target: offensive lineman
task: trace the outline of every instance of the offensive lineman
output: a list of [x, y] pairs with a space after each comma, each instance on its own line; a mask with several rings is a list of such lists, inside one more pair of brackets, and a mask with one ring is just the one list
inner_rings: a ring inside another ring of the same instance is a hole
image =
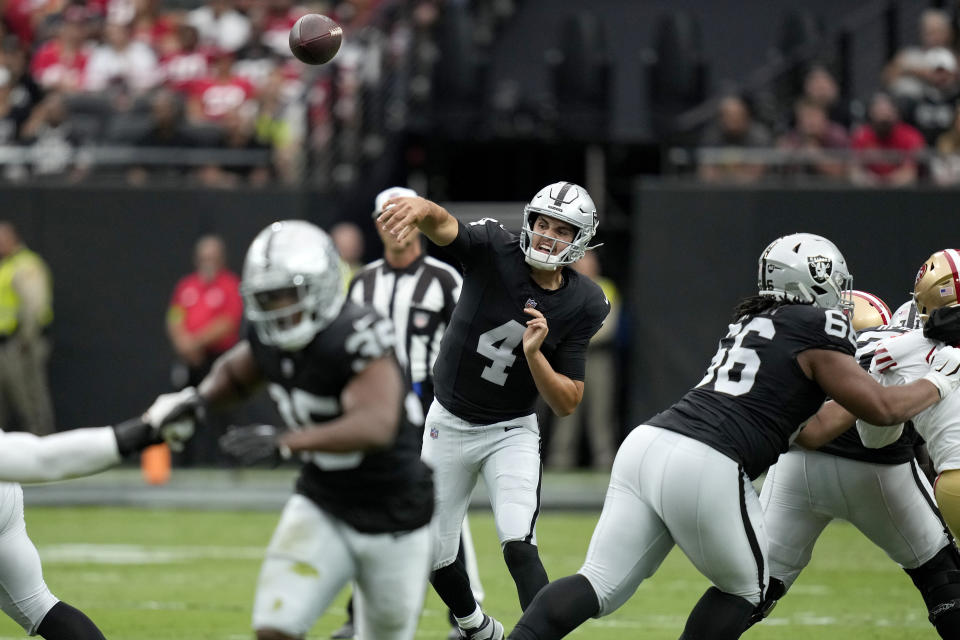
[[447, 247], [464, 265], [464, 281], [461, 297], [444, 337], [434, 371], [435, 397], [424, 426], [423, 457], [435, 470], [437, 490], [432, 585], [454, 614], [465, 637], [475, 640], [501, 639], [503, 634], [502, 624], [483, 613], [471, 591], [470, 580], [456, 560], [462, 522], [478, 475], [484, 476], [506, 564], [516, 584], [522, 610], [548, 581], [536, 547], [536, 525], [542, 474], [538, 425], [533, 406], [538, 392], [557, 415], [569, 415], [582, 400], [586, 347], [610, 310], [599, 286], [565, 266], [581, 258], [597, 229], [597, 216], [594, 202], [582, 187], [564, 181], [542, 188], [525, 208], [520, 241], [496, 221], [488, 218], [465, 226], [439, 205], [422, 198], [397, 198], [387, 201], [378, 222], [401, 242], [416, 228], [435, 244]]
[[[915, 459], [916, 431], [910, 426], [895, 442], [881, 449], [871, 449], [864, 446], [856, 430], [849, 430], [815, 452], [793, 447], [768, 470], [760, 495], [769, 545], [770, 585], [762, 607], [764, 616], [789, 589], [810, 560], [813, 548], [822, 531], [834, 519], [848, 520], [878, 546], [911, 577], [932, 611], [934, 607], [927, 594], [929, 588], [941, 582], [948, 583], [949, 572], [960, 569], [960, 557], [934, 503], [930, 485]], [[868, 369], [881, 340], [906, 333], [913, 327], [877, 326], [889, 324], [890, 316], [885, 304], [874, 296], [857, 298], [851, 323], [858, 332], [857, 358], [863, 368]], [[960, 638], [960, 611], [948, 611], [930, 618], [942, 638]], [[942, 407], [957, 401], [947, 398]]]
[[[811, 234], [794, 234], [777, 239], [766, 248], [759, 261], [758, 294], [738, 304], [733, 321], [702, 381], [676, 404], [630, 432], [616, 456], [604, 507], [580, 573], [553, 582], [541, 591], [509, 636], [512, 640], [551, 640], [564, 636], [590, 617], [607, 615], [626, 602], [642, 581], [654, 573], [675, 543], [713, 584], [699, 601], [687, 621], [681, 640], [727, 640], [740, 637], [763, 596], [768, 581], [767, 544], [759, 501], [750, 482], [779, 457], [806, 419], [820, 408], [827, 394], [862, 416], [881, 424], [895, 424], [936, 402], [960, 384], [960, 350], [948, 348], [939, 353], [924, 379], [906, 387], [884, 388], [859, 367], [854, 357], [853, 329], [843, 312], [851, 280], [844, 258], [830, 240]], [[803, 434], [810, 439], [831, 439], [840, 432], [824, 433], [823, 422], [811, 420]], [[952, 376], [936, 371], [945, 365]]]
[[253, 624], [258, 640], [295, 640], [303, 637], [346, 583], [354, 582], [359, 637], [381, 640], [413, 640], [426, 588], [430, 553], [429, 524], [434, 507], [431, 471], [419, 458], [416, 424], [422, 422], [422, 409], [404, 379], [393, 353], [394, 337], [392, 321], [346, 300], [337, 254], [328, 235], [308, 222], [290, 220], [271, 224], [256, 237], [247, 253], [240, 286], [251, 328], [246, 339], [218, 359], [200, 387], [162, 396], [168, 410], [157, 417], [158, 425], [181, 418], [199, 404], [214, 404], [243, 399], [265, 383], [290, 431], [283, 432], [269, 425], [242, 427], [227, 433], [220, 441], [225, 451], [248, 463], [296, 454], [305, 461], [293, 495], [288, 501], [267, 550], [259, 578], [253, 610]]

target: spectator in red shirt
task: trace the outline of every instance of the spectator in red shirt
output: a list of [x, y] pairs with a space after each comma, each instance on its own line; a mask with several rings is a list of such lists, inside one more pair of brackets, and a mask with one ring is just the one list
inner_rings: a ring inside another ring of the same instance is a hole
[[176, 43], [171, 47], [173, 51], [162, 58], [161, 67], [165, 83], [171, 88], [177, 91], [188, 92], [195, 81], [209, 76], [208, 58], [207, 54], [198, 48], [199, 37], [195, 27], [185, 24], [177, 27], [175, 34], [169, 37]]
[[[901, 121], [899, 111], [888, 94], [878, 93], [871, 100], [868, 112], [868, 122], [858, 128], [853, 134], [851, 141], [851, 147], [854, 151], [865, 152], [864, 157], [851, 163], [851, 181], [855, 184], [866, 186], [880, 185], [899, 186], [915, 184], [918, 177], [918, 162], [911, 152], [925, 148], [923, 135], [915, 128]], [[894, 157], [870, 158], [870, 152], [886, 152]]]
[[[239, 278], [227, 269], [225, 244], [219, 236], [207, 235], [200, 238], [195, 245], [194, 262], [196, 271], [180, 280], [174, 291], [167, 317], [168, 335], [180, 361], [173, 369], [172, 382], [177, 389], [197, 385], [209, 371], [216, 358], [238, 342], [242, 313], [242, 298], [239, 294]], [[232, 419], [229, 414], [220, 413], [209, 417], [206, 424], [176, 457], [178, 464], [185, 465], [223, 461], [218, 451], [217, 440]], [[148, 449], [142, 461], [145, 475], [150, 482], [163, 483], [169, 474], [169, 453]], [[157, 479], [150, 480], [154, 473]]]
[[189, 91], [188, 116], [192, 122], [219, 122], [228, 114], [238, 110], [246, 115], [246, 104], [256, 94], [253, 85], [246, 79], [233, 74], [234, 55], [226, 51], [220, 51], [214, 56], [213, 67], [213, 75], [193, 81]]
[[31, 64], [31, 72], [39, 85], [48, 90], [59, 90], [67, 92], [80, 91], [83, 87], [83, 75], [91, 50], [85, 42], [84, 10], [78, 7], [72, 7], [65, 11], [54, 38], [41, 45], [33, 57]]
[[194, 260], [196, 271], [180, 280], [174, 291], [167, 317], [168, 335], [180, 361], [173, 375], [174, 385], [179, 388], [197, 384], [205, 376], [215, 358], [237, 343], [242, 314], [242, 303], [237, 276], [227, 269], [225, 245], [219, 236], [209, 235], [199, 239], [195, 247]]

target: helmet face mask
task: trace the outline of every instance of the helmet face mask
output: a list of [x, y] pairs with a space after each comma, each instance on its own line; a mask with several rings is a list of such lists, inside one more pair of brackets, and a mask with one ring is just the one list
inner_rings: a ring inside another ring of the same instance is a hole
[[[544, 270], [555, 270], [559, 267], [571, 264], [582, 258], [596, 232], [598, 221], [595, 205], [586, 190], [572, 183], [558, 182], [541, 189], [524, 209], [520, 243], [527, 263], [533, 267]], [[542, 233], [535, 228], [541, 215], [570, 225], [575, 231], [574, 237], [567, 241]], [[540, 247], [546, 239], [549, 247]]]
[[960, 285], [960, 251], [953, 249], [946, 249], [933, 253], [921, 266], [916, 277], [913, 298], [920, 318], [925, 321], [935, 309], [948, 306], [956, 306], [958, 302], [958, 289]]
[[758, 294], [793, 302], [808, 303], [827, 309], [838, 308], [851, 311], [854, 303], [852, 291], [853, 280], [843, 256], [835, 245], [825, 238], [813, 234], [797, 233], [779, 238], [771, 243], [760, 257], [758, 275]]
[[245, 314], [263, 343], [290, 351], [302, 349], [339, 314], [345, 299], [338, 255], [328, 235], [313, 225], [300, 221], [284, 221], [272, 225], [259, 234], [248, 251], [244, 267], [241, 291], [245, 301]]

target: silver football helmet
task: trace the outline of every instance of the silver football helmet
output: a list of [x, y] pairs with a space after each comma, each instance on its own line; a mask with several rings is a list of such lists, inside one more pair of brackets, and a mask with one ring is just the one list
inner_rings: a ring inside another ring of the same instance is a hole
[[915, 302], [911, 299], [901, 305], [892, 315], [890, 325], [895, 326], [902, 327], [906, 329], [915, 329], [923, 327], [923, 321], [917, 309]]
[[758, 282], [759, 294], [790, 301], [810, 303], [822, 308], [853, 309], [852, 286], [853, 280], [843, 256], [832, 242], [820, 236], [807, 233], [796, 233], [776, 239], [768, 246], [759, 259]]
[[[520, 243], [527, 263], [536, 268], [546, 270], [555, 270], [560, 266], [570, 264], [580, 259], [588, 249], [595, 248], [587, 246], [597, 231], [598, 219], [595, 204], [585, 189], [575, 184], [567, 182], [558, 182], [542, 188], [524, 208]], [[535, 220], [540, 215], [545, 215], [565, 222], [573, 226], [577, 232], [572, 242], [566, 242], [537, 233], [534, 229]], [[557, 253], [538, 250], [535, 237], [546, 238], [553, 243], [552, 247], [565, 246]]]
[[258, 234], [248, 250], [244, 264], [240, 289], [245, 301], [245, 314], [263, 343], [294, 352], [304, 347], [339, 314], [345, 299], [345, 290], [340, 268], [340, 258], [329, 236], [315, 225], [299, 220], [287, 220], [273, 223]]

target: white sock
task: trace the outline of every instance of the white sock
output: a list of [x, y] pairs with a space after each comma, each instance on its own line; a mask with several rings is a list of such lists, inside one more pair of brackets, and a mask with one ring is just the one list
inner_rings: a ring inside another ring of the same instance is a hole
[[454, 617], [461, 629], [473, 629], [478, 627], [484, 622], [484, 615], [479, 605], [477, 605], [473, 613], [463, 618]]

